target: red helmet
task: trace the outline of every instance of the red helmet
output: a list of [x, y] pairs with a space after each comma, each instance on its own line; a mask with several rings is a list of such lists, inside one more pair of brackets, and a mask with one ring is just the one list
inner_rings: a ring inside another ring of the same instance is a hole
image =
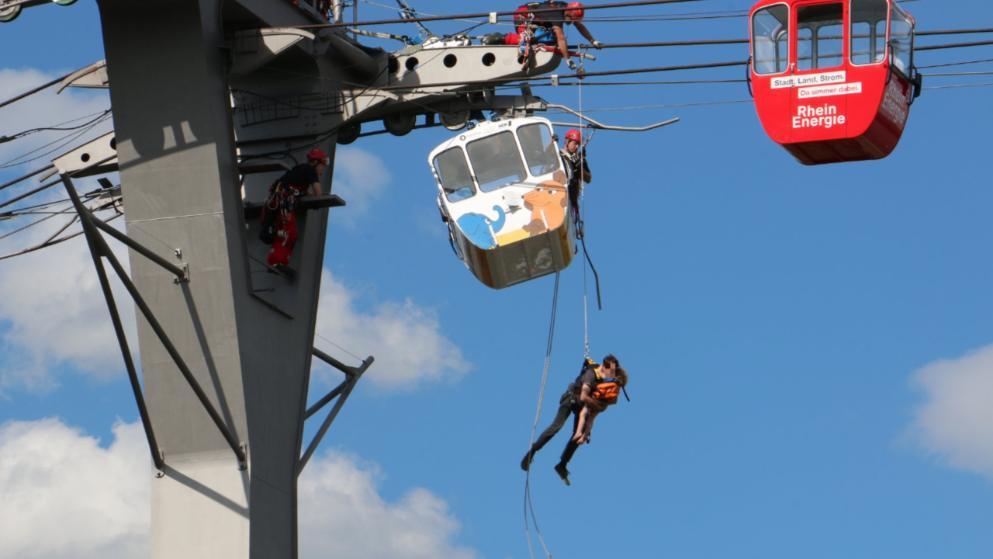
[[575, 129], [570, 129], [565, 135], [566, 141], [575, 141], [578, 143], [582, 143], [582, 136], [579, 130]]
[[307, 153], [307, 157], [308, 161], [318, 161], [316, 160], [326, 161], [328, 157], [325, 152], [318, 148], [314, 148]]
[[582, 2], [575, 1], [571, 2], [567, 5], [565, 13], [566, 17], [573, 21], [580, 21], [583, 19], [585, 11]]

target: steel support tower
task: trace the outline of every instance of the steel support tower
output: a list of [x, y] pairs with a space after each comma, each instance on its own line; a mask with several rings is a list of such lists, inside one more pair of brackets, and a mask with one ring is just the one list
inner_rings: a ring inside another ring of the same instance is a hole
[[[352, 368], [312, 349], [329, 208], [344, 203], [331, 195], [305, 201], [300, 238], [291, 263], [298, 272], [294, 280], [271, 272], [264, 263], [268, 246], [259, 241], [256, 212], [271, 183], [315, 146], [334, 156], [334, 144], [355, 141], [363, 122], [382, 120], [387, 130], [400, 136], [412, 130], [422, 115], [426, 126], [439, 121], [454, 129], [482, 109], [531, 110], [543, 107], [539, 98], [494, 96], [493, 85], [524, 76], [513, 46], [470, 45], [466, 40], [408, 47], [393, 53], [361, 46], [338, 28], [300, 28], [328, 21], [306, 0], [98, 0], [107, 62], [85, 70], [91, 86], [109, 83], [115, 132], [55, 161], [72, 196], [74, 178], [98, 164], [116, 164], [121, 180], [127, 231], [122, 235], [79, 208], [118, 333], [153, 457], [151, 550], [153, 559], [279, 559], [297, 557], [297, 478], [347, 396], [372, 359]], [[133, 362], [107, 283], [104, 260], [122, 277], [138, 307], [141, 378]], [[314, 354], [347, 374], [343, 384], [308, 408], [309, 371]], [[130, 280], [107, 248], [106, 234], [130, 247]], [[304, 421], [337, 398], [311, 444], [304, 444]], [[528, 72], [533, 76], [557, 67], [559, 56], [540, 52]], [[325, 192], [331, 192], [330, 171], [322, 180]], [[334, 1], [330, 12], [340, 17], [342, 4]]]

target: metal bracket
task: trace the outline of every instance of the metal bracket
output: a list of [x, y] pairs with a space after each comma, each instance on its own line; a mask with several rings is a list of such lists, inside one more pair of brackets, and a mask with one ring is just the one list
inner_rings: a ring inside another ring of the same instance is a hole
[[641, 127], [634, 127], [611, 125], [601, 123], [572, 109], [568, 106], [556, 104], [548, 104], [547, 107], [562, 110], [575, 116], [588, 123], [591, 128], [606, 130], [630, 132], [639, 132], [648, 131], [673, 124], [681, 120], [677, 117], [673, 118]]
[[222, 436], [234, 453], [240, 464], [246, 463], [247, 457], [244, 450], [205, 393], [190, 369], [123, 267], [97, 229], [103, 230], [174, 273], [184, 273], [179, 268], [143, 247], [123, 234], [94, 217], [82, 203], [69, 175], [61, 174], [62, 182], [78, 214], [102, 286], [131, 382], [133, 391], [138, 405], [153, 461], [158, 469], [162, 469], [164, 463], [158, 449], [130, 350], [101, 258], [106, 259], [113, 269], [153, 331], [166, 350]]
[[60, 175], [69, 175], [75, 178], [79, 178], [99, 174], [104, 174], [118, 170], [115, 132], [110, 132], [66, 153], [53, 160], [53, 164]]
[[109, 88], [109, 79], [106, 67], [106, 60], [100, 60], [86, 67], [80, 69], [74, 72], [62, 80], [56, 92], [60, 93], [68, 87], [93, 88]]
[[359, 367], [352, 367], [344, 364], [317, 348], [312, 348], [313, 355], [342, 372], [346, 375], [346, 379], [307, 410], [303, 419], [309, 418], [334, 399], [339, 398], [333, 407], [329, 412], [321, 426], [309, 444], [298, 462], [297, 475], [299, 476], [315, 451], [332, 423], [360, 378], [374, 361], [374, 356], [368, 356]]
[[249, 74], [260, 68], [291, 47], [305, 40], [314, 40], [315, 35], [305, 30], [289, 27], [278, 27], [235, 32], [232, 42], [232, 53], [233, 59], [229, 74], [237, 76]]

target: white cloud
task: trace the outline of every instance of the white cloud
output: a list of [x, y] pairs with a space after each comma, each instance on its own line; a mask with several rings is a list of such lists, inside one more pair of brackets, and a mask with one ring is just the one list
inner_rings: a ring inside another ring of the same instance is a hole
[[[0, 262], [0, 320], [7, 325], [1, 337], [8, 351], [0, 369], [0, 391], [18, 385], [36, 389], [49, 388], [58, 383], [51, 371], [63, 363], [71, 363], [79, 370], [100, 378], [109, 378], [120, 373], [123, 365], [106, 304], [86, 242], [82, 236], [52, 247]], [[44, 240], [67, 220], [69, 216], [52, 220], [34, 229], [0, 242], [0, 251], [5, 254], [34, 245]], [[134, 311], [130, 298], [108, 265], [107, 269], [119, 310], [133, 350], [137, 349]], [[124, 267], [128, 269], [128, 256], [122, 245], [111, 239], [109, 243]], [[80, 230], [76, 224], [67, 233]], [[9, 355], [19, 355], [17, 360], [10, 359]], [[33, 220], [32, 215], [18, 220]]]
[[436, 558], [465, 559], [477, 557], [472, 550], [458, 546], [452, 542], [460, 527], [459, 522], [449, 513], [446, 503], [426, 489], [416, 487], [395, 503], [385, 502], [376, 490], [377, 469], [343, 453], [334, 452], [317, 461], [310, 463], [301, 478], [299, 490], [301, 557], [305, 559], [324, 557], [374, 559], [432, 559]]
[[98, 558], [115, 559], [146, 557], [149, 520], [149, 459], [142, 432], [137, 424], [119, 424], [114, 427], [115, 440], [104, 449], [95, 438], [86, 436], [53, 418], [32, 422], [13, 422], [0, 426], [0, 519], [0, 559]]
[[[0, 426], [0, 534], [0, 559], [136, 559], [148, 557], [150, 464], [140, 424], [116, 424], [112, 443], [104, 449], [97, 441], [53, 418], [31, 422], [13, 422]], [[375, 559], [474, 558], [476, 553], [453, 542], [461, 525], [449, 511], [445, 502], [424, 488], [414, 488], [394, 503], [380, 497], [375, 482], [381, 476], [378, 467], [341, 452], [330, 452], [311, 461], [301, 479], [299, 489], [301, 559], [327, 557]]]
[[913, 381], [924, 393], [925, 401], [917, 408], [910, 433], [923, 449], [942, 458], [953, 468], [977, 473], [993, 480], [993, 345], [989, 345], [955, 359], [937, 361], [924, 366], [914, 374]]
[[346, 199], [348, 207], [347, 211], [335, 212], [332, 223], [341, 223], [349, 227], [354, 226], [359, 219], [365, 217], [377, 199], [381, 197], [392, 178], [384, 161], [370, 152], [355, 147], [337, 148], [332, 191]]
[[[106, 91], [67, 89], [56, 95], [56, 87], [50, 87], [0, 109], [0, 135], [10, 135], [38, 127], [68, 127], [80, 125], [98, 117], [100, 113], [109, 108], [109, 101]], [[74, 131], [42, 131], [5, 143], [0, 143], [0, 165], [12, 160], [23, 163], [21, 170], [32, 170], [43, 167], [50, 162], [51, 158], [62, 154], [77, 144], [63, 147], [60, 138], [74, 134]], [[0, 68], [0, 99], [8, 99], [54, 79], [58, 75], [45, 73], [32, 69], [18, 69]], [[82, 133], [77, 143], [93, 138], [112, 129], [109, 119]], [[38, 148], [38, 153], [24, 155]], [[38, 157], [35, 161], [26, 161]]]
[[[49, 388], [57, 383], [49, 369], [64, 361], [69, 361], [100, 376], [109, 376], [119, 372], [121, 365], [104, 304], [85, 242], [80, 238], [45, 250], [0, 262], [0, 328], [5, 358], [0, 369], [0, 393], [14, 385], [39, 390]], [[99, 112], [110, 106], [105, 92], [67, 90], [57, 95], [53, 86], [0, 109], [0, 135], [11, 135], [32, 128], [56, 125], [80, 116]], [[111, 128], [108, 119], [67, 146], [56, 140], [72, 131], [45, 131], [0, 144], [0, 183], [43, 167], [54, 157]], [[55, 77], [33, 69], [0, 69], [0, 98], [7, 99]], [[60, 216], [12, 236], [0, 239], [0, 254], [6, 254], [41, 243], [69, 218]], [[13, 205], [19, 207], [65, 198], [59, 186]], [[40, 184], [38, 176], [3, 191], [0, 201], [7, 200]], [[0, 233], [5, 234], [44, 216], [30, 215], [0, 223]], [[122, 313], [127, 323], [134, 323], [129, 303], [123, 303]], [[12, 167], [3, 168], [11, 159], [21, 161]], [[87, 181], [79, 181], [79, 190], [89, 188]], [[40, 151], [23, 158], [19, 156], [36, 149]], [[69, 207], [64, 205], [55, 208], [41, 208], [45, 211]]]
[[410, 300], [380, 303], [367, 315], [355, 310], [356, 294], [325, 270], [323, 275], [317, 322], [318, 346], [324, 346], [321, 338], [325, 338], [357, 355], [373, 354], [377, 359], [364, 378], [383, 389], [411, 389], [423, 381], [455, 380], [467, 373], [471, 367], [455, 344], [441, 333], [439, 321], [434, 311], [420, 307]]
[[[37, 390], [50, 389], [59, 383], [53, 372], [68, 362], [78, 371], [99, 378], [120, 376], [123, 365], [105, 301], [85, 241], [80, 237], [66, 243], [0, 263], [0, 319], [6, 326], [0, 335], [5, 356], [0, 367], [0, 393], [17, 386]], [[471, 369], [456, 345], [442, 334], [436, 313], [409, 300], [379, 303], [370, 310], [361, 312], [355, 308], [359, 297], [325, 270], [318, 315], [317, 333], [356, 354], [375, 354], [377, 360], [367, 374], [367, 381], [385, 389], [413, 389], [422, 381], [457, 380]], [[108, 266], [118, 308], [125, 325], [132, 352], [138, 351], [133, 302]], [[129, 259], [121, 243], [109, 240], [119, 259], [127, 268]], [[47, 231], [40, 231], [26, 239], [18, 239], [18, 244], [26, 246], [47, 235]], [[333, 354], [341, 353], [318, 338], [316, 344]], [[14, 246], [0, 243], [0, 249], [9, 250]]]

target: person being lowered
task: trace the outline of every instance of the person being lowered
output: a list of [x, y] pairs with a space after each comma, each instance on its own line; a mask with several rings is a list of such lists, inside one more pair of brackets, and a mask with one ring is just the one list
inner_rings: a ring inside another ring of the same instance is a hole
[[[564, 425], [569, 415], [573, 414], [573, 434], [567, 443], [558, 463], [554, 468], [556, 472], [566, 485], [570, 485], [569, 472], [566, 467], [581, 443], [577, 439], [576, 433], [584, 433], [585, 429], [579, 430], [580, 419], [584, 409], [588, 407], [590, 411], [600, 412], [606, 409], [607, 404], [593, 397], [599, 378], [614, 378], [620, 362], [613, 354], [605, 356], [600, 366], [588, 359], [584, 360], [583, 367], [578, 377], [567, 388], [560, 398], [558, 411], [552, 423], [539, 435], [521, 461], [520, 466], [525, 471], [529, 470], [535, 454], [552, 439]], [[585, 441], [585, 435], [581, 440]]]
[[328, 166], [328, 156], [321, 149], [313, 148], [307, 155], [307, 162], [299, 164], [288, 171], [271, 187], [264, 210], [261, 239], [266, 242], [271, 242], [271, 248], [267, 256], [267, 264], [276, 271], [292, 279], [296, 272], [288, 265], [299, 235], [296, 212], [297, 201], [302, 196], [307, 195], [316, 196], [322, 193], [320, 177]]

